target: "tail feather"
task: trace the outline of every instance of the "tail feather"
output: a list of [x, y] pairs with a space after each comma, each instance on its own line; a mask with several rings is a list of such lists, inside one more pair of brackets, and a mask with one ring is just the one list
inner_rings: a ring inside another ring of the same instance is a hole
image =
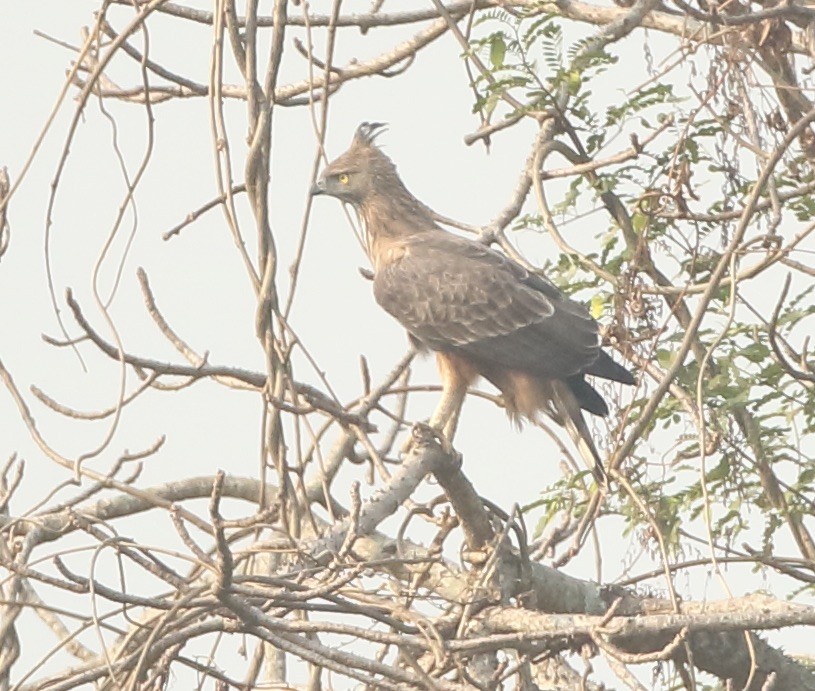
[[489, 371], [481, 373], [501, 390], [507, 412], [516, 423], [522, 419], [537, 420], [540, 413], [546, 414], [565, 429], [600, 485], [607, 482], [601, 459], [581, 411], [581, 406], [600, 415], [608, 411], [599, 394], [579, 375], [566, 379], [543, 379], [526, 372], [506, 369]]
[[581, 412], [580, 404], [566, 382], [552, 382], [552, 402], [554, 411], [557, 415], [557, 421], [564, 427], [590, 469], [598, 484], [606, 484], [607, 476], [603, 467], [601, 458], [592, 438], [590, 431]]
[[567, 378], [565, 382], [576, 399], [580, 408], [599, 416], [604, 417], [609, 416], [609, 410], [605, 401], [592, 385], [587, 382], [582, 374], [578, 374]]

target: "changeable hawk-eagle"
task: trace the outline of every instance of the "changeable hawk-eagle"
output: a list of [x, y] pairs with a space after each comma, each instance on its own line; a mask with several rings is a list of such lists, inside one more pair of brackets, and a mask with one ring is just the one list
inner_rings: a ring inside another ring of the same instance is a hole
[[462, 402], [469, 386], [480, 374], [501, 390], [510, 417], [535, 419], [540, 410], [565, 427], [585, 458], [594, 465], [595, 474], [603, 475], [600, 458], [580, 410], [604, 416], [609, 412], [605, 402], [584, 376], [591, 375], [633, 385], [633, 376], [600, 348], [597, 324], [584, 307], [566, 297], [551, 283], [504, 255], [476, 241], [446, 232], [435, 222], [431, 211], [406, 189], [391, 161], [373, 141], [382, 124], [362, 123], [347, 151], [327, 166], [311, 193], [330, 195], [354, 206], [364, 227], [368, 251], [374, 270], [373, 288], [376, 301], [406, 328], [414, 341], [435, 352], [443, 383], [443, 396], [429, 423], [452, 440]]

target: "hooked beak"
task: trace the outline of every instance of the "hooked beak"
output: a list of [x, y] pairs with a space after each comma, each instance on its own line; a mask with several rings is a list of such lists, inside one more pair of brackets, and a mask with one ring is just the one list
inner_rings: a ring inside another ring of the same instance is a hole
[[324, 178], [320, 178], [314, 183], [310, 189], [310, 195], [313, 196], [324, 194], [326, 193], [326, 182]]

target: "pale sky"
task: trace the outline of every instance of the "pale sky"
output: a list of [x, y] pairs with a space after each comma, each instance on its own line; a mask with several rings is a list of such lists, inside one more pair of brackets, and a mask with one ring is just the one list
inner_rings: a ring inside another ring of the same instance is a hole
[[[144, 356], [182, 362], [146, 314], [135, 275], [136, 267], [145, 268], [161, 311], [178, 334], [213, 363], [263, 370], [262, 352], [254, 335], [254, 297], [220, 211], [212, 211], [166, 243], [160, 236], [216, 194], [209, 115], [205, 97], [154, 106], [155, 144], [146, 175], [136, 194], [138, 225], [111, 313], [127, 350]], [[331, 158], [345, 150], [357, 125], [364, 120], [390, 123], [380, 142], [397, 165], [409, 190], [439, 213], [476, 225], [488, 222], [508, 201], [529, 150], [531, 122], [494, 138], [492, 151], [462, 141], [478, 127], [457, 42], [448, 34], [421, 53], [407, 73], [395, 79], [368, 78], [346, 85], [330, 101], [327, 153]], [[34, 384], [62, 403], [85, 411], [113, 406], [118, 396], [119, 368], [89, 346], [80, 346], [90, 370], [85, 374], [72, 351], [45, 345], [40, 334], [60, 338], [47, 287], [43, 248], [49, 190], [75, 107], [71, 88], [10, 208], [11, 245], [0, 263], [0, 356], [24, 395], [48, 443], [70, 459], [99, 445], [110, 423], [68, 420], [43, 407], [28, 390]], [[376, 383], [404, 353], [407, 342], [401, 327], [375, 305], [368, 282], [356, 270], [368, 264], [337, 201], [318, 198], [311, 217], [291, 324], [343, 402], [361, 395], [360, 354], [366, 357]], [[151, 392], [126, 409], [110, 447], [88, 465], [104, 471], [123, 450], [142, 450], [167, 433], [165, 448], [146, 464], [140, 486], [223, 470], [236, 475], [257, 475], [260, 437], [260, 405], [257, 396], [204, 382], [175, 393]], [[0, 161], [15, 182], [60, 92], [73, 53], [33, 34], [34, 29], [74, 45], [79, 42], [79, 28], [90, 23], [97, 1], [0, 3], [0, 81], [4, 96], [0, 114]], [[96, 101], [91, 101], [81, 121], [58, 189], [51, 233], [51, 252], [56, 293], [71, 334], [77, 333], [64, 306], [64, 288], [71, 287], [94, 325], [110, 338], [91, 296], [91, 273], [125, 195], [125, 185], [112, 148], [113, 129]], [[560, 476], [557, 450], [540, 429], [515, 430], [500, 410], [482, 400], [468, 399], [455, 446], [463, 452], [465, 471], [480, 492], [505, 508], [534, 501], [551, 480]], [[307, 108], [276, 109], [270, 209], [281, 259], [278, 284], [283, 293], [305, 210], [316, 141]], [[0, 462], [15, 452], [26, 461], [26, 476], [11, 513], [27, 511], [70, 475], [45, 458], [32, 442], [6, 390], [0, 390]], [[209, 61], [210, 28], [180, 29], [181, 22], [164, 20], [151, 29], [152, 57], [173, 69], [205, 82]], [[118, 127], [117, 137], [132, 176], [147, 146], [144, 107], [107, 101]], [[339, 33], [336, 63], [365, 58], [385, 49], [412, 28], [360, 33], [352, 28]], [[640, 552], [637, 538], [612, 529], [604, 546], [604, 577], [613, 578]], [[242, 176], [246, 104], [235, 101], [226, 105], [236, 178]], [[563, 229], [576, 244], [584, 247], [609, 226], [606, 214], [598, 212]], [[129, 212], [99, 275], [103, 294], [108, 292], [134, 219]], [[537, 264], [557, 255], [549, 238], [528, 231], [511, 238]], [[609, 73], [607, 99], [620, 98], [613, 75], [646, 74], [640, 52]], [[127, 530], [157, 541], [172, 528], [163, 515], [160, 524], [129, 521]], [[288, 44], [281, 81], [302, 80], [306, 63]], [[420, 394], [408, 411], [412, 420], [429, 416], [437, 394]], [[122, 86], [136, 85], [134, 65], [118, 59], [111, 75]], [[591, 548], [565, 570], [580, 577], [594, 577]], [[414, 383], [438, 383], [432, 359], [414, 366]], [[700, 576], [688, 580], [689, 590], [718, 599], [723, 593]], [[739, 595], [761, 586], [762, 578], [739, 575], [732, 584]], [[297, 361], [296, 378], [319, 386], [319, 379], [301, 358]], [[42, 629], [32, 617], [21, 620], [21, 635]], [[243, 206], [242, 224], [251, 243], [251, 218]], [[353, 468], [341, 476], [346, 485], [362, 471]], [[338, 484], [338, 499], [346, 501], [348, 491]], [[652, 449], [657, 460], [667, 449]]]

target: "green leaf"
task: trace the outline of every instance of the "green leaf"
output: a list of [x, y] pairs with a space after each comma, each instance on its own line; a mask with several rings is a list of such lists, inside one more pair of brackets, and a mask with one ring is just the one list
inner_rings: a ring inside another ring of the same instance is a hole
[[579, 71], [575, 70], [570, 70], [565, 76], [565, 82], [567, 89], [571, 95], [577, 94], [582, 83], [582, 77]]
[[602, 314], [603, 314], [604, 308], [608, 300], [608, 295], [604, 293], [597, 293], [591, 298], [590, 309], [591, 316], [595, 319], [599, 319]]
[[672, 366], [674, 362], [676, 357], [676, 352], [665, 349], [659, 349], [656, 354], [658, 363], [664, 368], [668, 369]]
[[745, 347], [740, 350], [740, 354], [752, 362], [757, 363], [761, 363], [767, 356], [768, 358], [770, 352], [768, 347], [762, 343], [756, 342]]
[[635, 231], [640, 234], [644, 231], [648, 224], [648, 217], [644, 214], [640, 212], [636, 212], [631, 215], [632, 226]]
[[503, 67], [507, 48], [504, 40], [502, 34], [494, 34], [492, 37], [490, 49], [490, 59], [494, 69], [499, 69]]

